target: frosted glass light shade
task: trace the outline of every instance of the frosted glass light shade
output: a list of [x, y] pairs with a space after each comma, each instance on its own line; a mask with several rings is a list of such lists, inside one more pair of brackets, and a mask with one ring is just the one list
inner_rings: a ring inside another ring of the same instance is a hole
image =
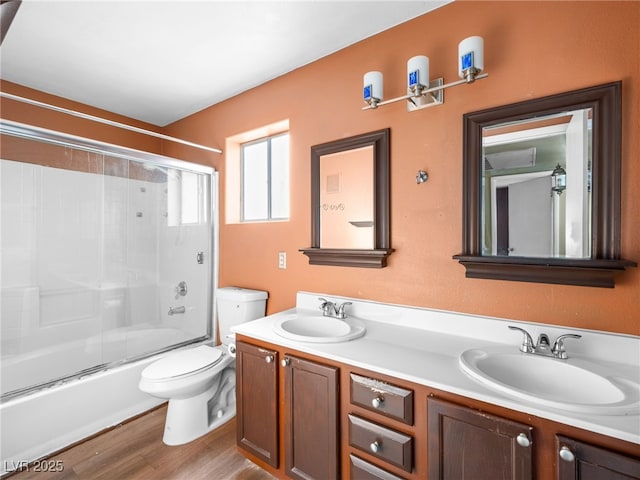
[[363, 85], [363, 98], [365, 102], [369, 103], [371, 100], [375, 99], [380, 102], [383, 98], [383, 76], [381, 72], [377, 71], [371, 71], [364, 74]]
[[407, 63], [407, 85], [409, 89], [413, 90], [420, 85], [426, 88], [429, 88], [429, 58], [421, 55], [419, 56], [415, 56], [409, 59]]
[[465, 78], [464, 72], [470, 68], [474, 68], [479, 72], [484, 69], [483, 43], [483, 38], [479, 36], [473, 36], [460, 41], [458, 49], [458, 73], [460, 78]]

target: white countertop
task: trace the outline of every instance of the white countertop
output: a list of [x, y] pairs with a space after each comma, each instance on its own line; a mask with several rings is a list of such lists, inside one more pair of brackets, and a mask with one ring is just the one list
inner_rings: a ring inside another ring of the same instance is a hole
[[[521, 341], [521, 333], [508, 330], [507, 325], [514, 325], [527, 329], [535, 341], [539, 333], [546, 332], [552, 339], [563, 333], [579, 333], [583, 337], [579, 340], [567, 342], [566, 347], [570, 356], [581, 356], [614, 369], [622, 376], [640, 383], [640, 337], [602, 332], [484, 317], [413, 307], [384, 304], [356, 299], [303, 292], [298, 292], [296, 308], [233, 327], [233, 331], [242, 335], [416, 383], [584, 429], [635, 443], [640, 445], [640, 406], [634, 414], [618, 415], [587, 415], [547, 407], [498, 392], [473, 379], [461, 370], [458, 363], [460, 354], [468, 349], [510, 345], [517, 351]], [[343, 343], [312, 343], [293, 341], [276, 334], [273, 329], [274, 324], [285, 315], [300, 313], [320, 315], [318, 297], [341, 303], [349, 300], [353, 304], [347, 307], [348, 316], [363, 320], [367, 329], [363, 337]]]

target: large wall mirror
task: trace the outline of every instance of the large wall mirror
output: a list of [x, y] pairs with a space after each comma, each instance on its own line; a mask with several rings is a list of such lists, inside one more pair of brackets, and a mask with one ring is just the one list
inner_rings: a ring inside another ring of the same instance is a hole
[[453, 257], [466, 267], [467, 277], [607, 287], [614, 287], [614, 274], [637, 264], [620, 258], [621, 94], [621, 81], [467, 114], [463, 118], [463, 252]]
[[393, 250], [390, 246], [389, 211], [389, 171], [390, 129], [385, 129], [318, 145], [311, 147], [311, 182], [312, 230], [311, 247], [299, 250], [309, 257], [309, 264], [381, 268], [386, 266], [387, 258]]

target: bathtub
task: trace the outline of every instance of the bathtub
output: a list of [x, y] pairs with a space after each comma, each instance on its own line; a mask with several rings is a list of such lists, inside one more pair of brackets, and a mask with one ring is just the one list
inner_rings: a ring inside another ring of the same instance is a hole
[[[30, 462], [52, 453], [161, 404], [163, 400], [149, 396], [138, 389], [141, 372], [147, 365], [167, 354], [163, 353], [150, 357], [119, 365], [75, 379], [60, 382], [28, 394], [7, 400], [0, 404], [0, 437], [1, 475], [20, 468]], [[17, 375], [29, 368], [34, 359], [31, 355], [20, 362], [13, 358], [7, 363], [3, 362], [3, 382], [6, 372], [9, 382], [12, 375]], [[169, 329], [160, 329], [153, 333], [163, 337], [177, 334]], [[149, 338], [150, 328], [132, 335], [135, 339]], [[59, 352], [53, 352], [51, 361], [58, 361]], [[91, 346], [91, 341], [84, 341], [84, 350]]]
[[119, 361], [123, 364], [123, 359], [139, 357], [146, 353], [164, 350], [167, 346], [184, 344], [191, 338], [182, 330], [148, 324], [131, 327], [123, 327], [110, 330], [102, 334], [94, 335], [87, 338], [38, 348], [32, 351], [13, 355], [2, 352], [0, 368], [0, 390], [2, 395], [31, 386], [45, 383], [53, 379], [65, 377], [75, 372], [82, 372], [97, 365], [109, 365]]

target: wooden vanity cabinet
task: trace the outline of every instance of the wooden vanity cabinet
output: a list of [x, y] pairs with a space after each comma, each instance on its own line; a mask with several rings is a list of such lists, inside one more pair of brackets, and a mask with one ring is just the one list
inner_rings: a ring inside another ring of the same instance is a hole
[[279, 416], [278, 367], [278, 351], [262, 348], [245, 342], [237, 341], [236, 349], [237, 445], [242, 449], [275, 468], [279, 467], [279, 434], [279, 427], [278, 420]]
[[356, 479], [396, 480], [420, 478], [424, 478], [425, 466], [420, 458], [421, 465], [416, 465], [417, 437], [416, 421], [420, 423], [427, 420], [421, 411], [416, 420], [414, 415], [415, 401], [415, 391], [404, 382], [398, 381], [392, 383], [386, 376], [370, 372], [354, 371], [343, 373], [343, 381], [349, 388], [343, 394], [343, 424], [345, 432], [343, 436], [343, 461], [349, 465], [348, 477], [344, 471], [343, 478]]
[[246, 456], [278, 478], [362, 480], [482, 480], [493, 479], [516, 480], [640, 480], [639, 445], [524, 413], [417, 384], [251, 339], [240, 337], [237, 342], [237, 446]]
[[488, 414], [433, 398], [427, 400], [428, 410], [428, 479], [435, 480], [495, 479], [528, 480], [533, 479], [532, 427], [497, 416]]
[[557, 465], [557, 480], [640, 480], [640, 459], [628, 456], [560, 435], [556, 435], [556, 450], [560, 458]]
[[337, 479], [339, 475], [338, 412], [338, 369], [330, 366], [324, 365], [291, 355], [285, 354], [282, 361], [284, 372], [284, 388], [285, 394], [284, 409], [285, 471], [290, 478], [310, 479]]
[[412, 389], [403, 388], [375, 378], [371, 378], [352, 373], [350, 375], [350, 400], [353, 405], [357, 405], [368, 410], [400, 421], [408, 425], [413, 425], [413, 421], [414, 397]]
[[267, 344], [255, 343], [238, 340], [236, 344], [237, 446], [251, 459], [279, 478], [310, 479], [322, 480], [339, 478], [340, 473], [339, 450], [339, 368], [322, 364]]

